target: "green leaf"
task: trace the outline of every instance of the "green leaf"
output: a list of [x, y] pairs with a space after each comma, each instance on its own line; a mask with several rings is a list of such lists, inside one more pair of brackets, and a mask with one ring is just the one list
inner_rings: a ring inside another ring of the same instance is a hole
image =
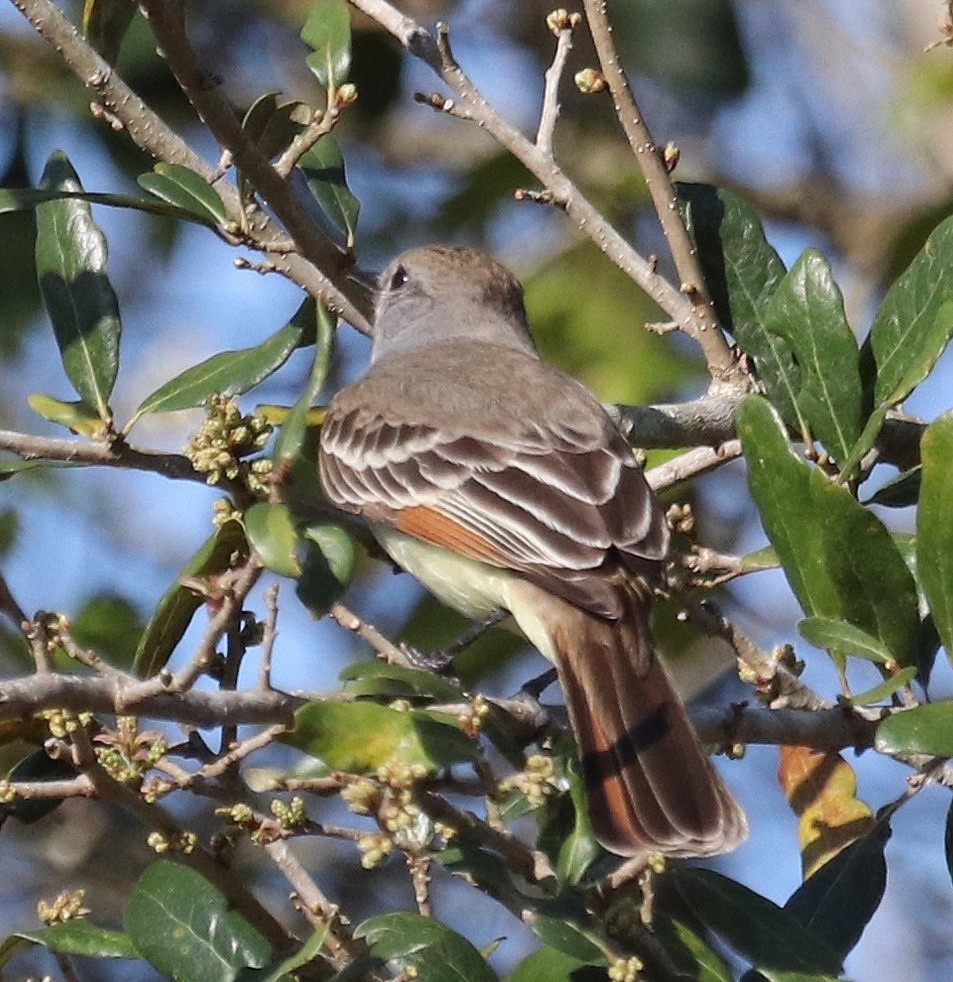
[[[347, 666], [339, 672], [339, 678], [348, 684], [346, 689], [353, 694], [377, 694], [364, 691], [359, 683], [384, 681], [397, 683], [401, 694], [409, 694], [427, 696], [444, 701], [456, 701], [464, 697], [462, 689], [434, 672], [391, 664], [386, 661], [365, 659]], [[374, 689], [373, 683], [368, 689]]]
[[342, 231], [346, 233], [348, 245], [353, 244], [360, 207], [360, 202], [347, 186], [344, 159], [336, 141], [331, 134], [326, 134], [299, 159], [298, 166], [304, 174], [311, 193], [329, 219]]
[[899, 670], [879, 684], [869, 689], [851, 696], [847, 701], [854, 706], [860, 706], [871, 705], [887, 699], [900, 689], [909, 684], [918, 675], [918, 667], [911, 665]]
[[336, 319], [322, 303], [308, 312], [310, 316], [315, 318], [316, 328], [315, 354], [308, 380], [300, 395], [281, 423], [280, 431], [275, 444], [274, 459], [276, 465], [281, 466], [286, 460], [298, 457], [303, 447], [307, 428], [309, 424], [308, 415], [325, 382], [331, 357]]
[[37, 930], [17, 933], [18, 937], [36, 944], [41, 944], [53, 951], [66, 955], [78, 955], [99, 958], [140, 958], [140, 954], [127, 934], [98, 927], [84, 918], [54, 924]]
[[125, 911], [125, 927], [136, 948], [158, 971], [174, 980], [185, 982], [233, 982], [244, 968], [263, 968], [271, 956], [271, 945], [253, 926], [229, 907], [226, 898], [200, 874], [184, 866], [161, 859], [148, 867], [140, 877]]
[[111, 664], [118, 667], [127, 668], [132, 665], [138, 644], [144, 629], [139, 613], [126, 597], [116, 593], [104, 591], [91, 596], [73, 619], [72, 628], [74, 638], [81, 646], [93, 648]]
[[242, 122], [242, 128], [263, 154], [270, 159], [282, 151], [313, 117], [313, 109], [297, 99], [279, 103], [278, 98], [279, 93], [272, 92], [261, 95], [247, 110]]
[[953, 659], [953, 414], [947, 413], [928, 426], [921, 440], [922, 479], [917, 521], [917, 571], [936, 628], [949, 658]]
[[281, 575], [295, 578], [301, 574], [301, 567], [296, 555], [299, 539], [294, 521], [287, 505], [258, 502], [246, 511], [244, 517], [245, 530], [250, 544], [257, 554], [265, 567]]
[[506, 977], [506, 982], [602, 982], [606, 979], [605, 958], [598, 966], [586, 964], [557, 949], [547, 947], [534, 952], [519, 962], [516, 966]]
[[953, 800], [948, 806], [944, 830], [944, 855], [948, 873], [953, 882]]
[[901, 508], [916, 505], [919, 499], [921, 486], [922, 472], [922, 464], [897, 475], [882, 485], [864, 504], [869, 505], [875, 504], [880, 506]]
[[[670, 926], [675, 942], [691, 961], [689, 968], [691, 978], [697, 982], [732, 982], [732, 974], [724, 962], [701, 937], [685, 925], [677, 921], [673, 921]], [[670, 954], [674, 954], [669, 943], [666, 947]]]
[[315, 930], [304, 944], [298, 951], [281, 961], [282, 962], [260, 982], [291, 982], [299, 977], [292, 974], [296, 969], [305, 967], [317, 957], [332, 927], [330, 919], [321, 927]]
[[741, 954], [758, 966], [791, 971], [839, 973], [841, 960], [838, 953], [819, 935], [803, 927], [796, 917], [740, 884], [710, 870], [681, 867], [668, 874], [680, 897], [702, 924], [719, 935]]
[[301, 572], [296, 589], [297, 596], [308, 610], [316, 616], [323, 616], [334, 602], [341, 596], [351, 581], [356, 560], [356, 550], [351, 536], [338, 525], [319, 523], [313, 523], [302, 528], [303, 550], [301, 558]]
[[529, 924], [536, 935], [548, 945], [566, 954], [587, 964], [606, 964], [606, 957], [603, 948], [569, 916], [554, 916], [538, 913], [529, 920]]
[[400, 711], [366, 701], [344, 702], [312, 701], [295, 713], [296, 726], [282, 740], [321, 760], [333, 769], [361, 773], [372, 771], [393, 760], [409, 764], [421, 764], [430, 772], [455, 763], [474, 760], [477, 752], [473, 741], [455, 726], [439, 721], [433, 716], [421, 711]]
[[851, 654], [883, 664], [891, 659], [891, 653], [882, 643], [864, 631], [850, 624], [822, 617], [809, 617], [798, 623], [798, 630], [805, 639], [817, 647], [839, 653], [842, 657]]
[[351, 37], [349, 12], [345, 0], [316, 0], [312, 4], [305, 24], [300, 34], [301, 38], [314, 52], [306, 57], [307, 64], [318, 80], [326, 89], [334, 90], [345, 81], [350, 67], [351, 53]]
[[122, 41], [136, 11], [136, 5], [128, 0], [85, 0], [83, 15], [83, 33], [90, 44], [109, 64], [114, 65], [118, 56]]
[[[93, 220], [89, 203], [72, 198], [45, 202], [37, 206], [36, 264], [40, 290], [53, 327], [67, 376], [81, 398], [105, 420], [110, 418], [108, 403], [118, 371], [121, 324], [117, 299], [106, 274], [107, 247], [105, 238]], [[58, 151], [47, 160], [41, 183], [43, 189], [83, 192], [79, 179], [65, 155]]]
[[228, 213], [223, 201], [215, 189], [209, 185], [203, 177], [191, 169], [179, 164], [161, 162], [156, 164], [153, 171], [140, 175], [136, 182], [145, 190], [193, 217], [196, 221], [213, 226], [224, 225], [228, 219]]
[[903, 400], [929, 373], [953, 334], [953, 216], [938, 225], [908, 268], [890, 287], [876, 316], [864, 345], [864, 357], [876, 366], [875, 406], [891, 406]]
[[202, 596], [194, 587], [185, 585], [184, 580], [209, 578], [226, 571], [247, 557], [249, 548], [242, 525], [236, 521], [229, 521], [210, 536], [181, 571], [159, 602], [137, 648], [133, 666], [134, 673], [141, 678], [151, 677], [165, 666], [196, 612], [204, 601]]
[[845, 958], [858, 942], [865, 928], [879, 907], [885, 890], [887, 873], [884, 851], [891, 834], [889, 823], [881, 821], [866, 835], [853, 842], [824, 864], [798, 888], [785, 905], [784, 909], [825, 941], [841, 958]]
[[806, 420], [812, 432], [836, 460], [844, 462], [860, 433], [862, 400], [858, 346], [846, 318], [842, 296], [826, 259], [815, 249], [807, 249], [777, 287], [764, 311], [764, 330], [785, 339], [792, 349], [801, 378], [800, 389], [794, 394], [799, 416]]
[[313, 301], [305, 301], [288, 324], [259, 345], [241, 349], [220, 352], [183, 372], [146, 397], [137, 409], [126, 430], [143, 414], [175, 411], [200, 406], [211, 396], [218, 393], [231, 396], [243, 394], [277, 371], [303, 342], [310, 325], [310, 315], [313, 310]]
[[200, 217], [163, 201], [127, 195], [58, 189], [0, 188], [0, 214], [35, 209], [46, 202], [57, 201], [77, 201], [139, 211], [150, 214], [197, 223], [205, 227], [214, 227], [218, 222], [211, 222], [204, 211]]
[[36, 413], [49, 421], [63, 426], [75, 433], [91, 437], [103, 431], [103, 420], [98, 413], [87, 404], [85, 400], [73, 401], [64, 401], [43, 393], [32, 393], [27, 397], [28, 404]]
[[479, 952], [469, 941], [436, 920], [413, 913], [399, 912], [369, 918], [355, 929], [355, 938], [365, 939], [374, 955], [385, 960], [395, 973], [412, 974], [420, 982], [496, 982], [497, 978]]
[[911, 709], [894, 712], [881, 722], [876, 731], [875, 748], [882, 753], [891, 754], [920, 753], [946, 757], [953, 756], [953, 701], [945, 700], [915, 707]]
[[559, 849], [557, 861], [557, 874], [561, 884], [577, 885], [581, 880], [585, 873], [602, 852], [594, 834], [586, 800], [584, 783], [577, 767], [570, 767], [568, 775], [570, 795], [573, 806], [573, 828]]
[[747, 460], [749, 486], [760, 513], [763, 526], [776, 551], [789, 582], [806, 615], [846, 622], [881, 642], [900, 666], [911, 664], [919, 625], [916, 584], [894, 541], [881, 522], [843, 487], [829, 480], [818, 468], [803, 461], [791, 450], [782, 424], [765, 399], [750, 397], [743, 403], [739, 417], [739, 431]]
[[742, 349], [754, 359], [757, 372], [771, 399], [786, 420], [804, 427], [797, 411], [797, 397], [801, 387], [801, 372], [788, 341], [776, 334], [766, 319], [767, 304], [785, 276], [785, 268], [777, 253], [767, 241], [758, 216], [743, 200], [731, 192], [706, 185], [678, 184], [678, 192], [689, 228], [696, 242], [705, 278], [721, 323], [733, 333]]

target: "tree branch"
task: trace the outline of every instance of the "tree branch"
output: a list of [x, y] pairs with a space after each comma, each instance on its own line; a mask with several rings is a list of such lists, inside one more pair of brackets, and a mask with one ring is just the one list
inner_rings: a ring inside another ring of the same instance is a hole
[[717, 320], [694, 244], [679, 213], [677, 194], [665, 163], [634, 98], [614, 43], [606, 11], [606, 0], [584, 0], [585, 11], [598, 57], [612, 97], [616, 114], [644, 177], [681, 281], [681, 290], [692, 300], [694, 317], [679, 322], [681, 328], [699, 344], [703, 351], [714, 383], [743, 388], [744, 375], [734, 357]]

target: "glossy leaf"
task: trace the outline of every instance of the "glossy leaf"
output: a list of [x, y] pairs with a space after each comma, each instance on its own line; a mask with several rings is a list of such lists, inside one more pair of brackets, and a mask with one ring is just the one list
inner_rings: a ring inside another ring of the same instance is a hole
[[220, 352], [179, 374], [147, 397], [136, 410], [133, 421], [143, 414], [174, 411], [201, 406], [211, 396], [219, 393], [229, 396], [236, 396], [248, 391], [278, 370], [303, 342], [312, 323], [309, 314], [314, 306], [307, 301], [285, 326], [259, 345], [246, 348]]
[[[80, 397], [106, 421], [110, 416], [108, 403], [118, 371], [121, 326], [118, 302], [107, 276], [107, 247], [105, 238], [93, 220], [89, 204], [83, 200], [71, 198], [49, 201], [37, 206], [36, 264], [41, 293], [52, 324], [67, 376]], [[43, 189], [83, 192], [78, 177], [64, 154], [56, 151], [47, 162], [40, 185]]]
[[776, 333], [766, 318], [768, 302], [784, 278], [785, 268], [777, 253], [767, 241], [758, 216], [743, 200], [731, 192], [706, 185], [679, 184], [678, 191], [690, 230], [697, 244], [703, 271], [721, 323], [732, 332], [743, 350], [754, 359], [756, 370], [769, 396], [787, 421], [803, 426], [797, 411], [797, 399], [801, 384], [801, 371], [795, 361], [790, 343]]
[[150, 677], [164, 668], [196, 612], [203, 603], [203, 596], [191, 586], [185, 585], [184, 580], [211, 578], [227, 570], [248, 556], [248, 545], [243, 527], [236, 521], [229, 521], [211, 535], [181, 571], [159, 602], [137, 648], [133, 666], [134, 673], [142, 678]]
[[299, 159], [298, 166], [304, 175], [311, 193], [329, 219], [342, 231], [346, 233], [348, 244], [353, 244], [360, 207], [360, 202], [347, 186], [344, 159], [336, 141], [331, 134], [326, 134]]
[[18, 932], [18, 937], [36, 944], [40, 944], [60, 954], [114, 959], [116, 958], [137, 959], [141, 957], [129, 936], [124, 933], [99, 927], [85, 918], [81, 918], [53, 924], [33, 931]]
[[422, 764], [429, 772], [454, 763], [476, 759], [474, 742], [455, 726], [442, 722], [421, 711], [400, 711], [368, 701], [342, 702], [313, 701], [295, 713], [295, 729], [281, 739], [321, 760], [333, 769], [361, 773], [374, 771], [382, 765], [395, 760], [409, 764]]
[[83, 32], [92, 47], [110, 64], [115, 64], [124, 37], [136, 11], [136, 5], [128, 0], [85, 0], [83, 14]]
[[519, 962], [516, 966], [505, 978], [505, 982], [604, 982], [606, 975], [605, 960], [597, 966], [588, 964], [554, 948], [546, 947], [534, 952]]
[[140, 877], [126, 908], [124, 925], [136, 948], [158, 971], [174, 980], [213, 982], [233, 982], [245, 968], [262, 968], [269, 962], [271, 945], [251, 924], [230, 908], [224, 895], [198, 873], [182, 865], [161, 859], [148, 867]]
[[435, 919], [408, 912], [398, 912], [370, 918], [355, 928], [355, 937], [366, 941], [374, 955], [385, 960], [395, 973], [411, 976], [421, 982], [496, 982], [497, 976], [491, 970], [482, 956], [470, 942]]
[[601, 853], [592, 825], [586, 800], [584, 783], [577, 767], [570, 767], [568, 775], [570, 795], [573, 807], [573, 827], [560, 848], [557, 859], [557, 874], [561, 884], [577, 885], [588, 869]]
[[806, 421], [812, 433], [836, 460], [844, 462], [860, 433], [862, 400], [858, 346], [845, 316], [843, 298], [826, 259], [817, 250], [807, 249], [777, 286], [764, 311], [764, 330], [785, 339], [792, 349], [800, 376], [800, 385], [794, 396], [799, 416]]
[[887, 873], [884, 850], [891, 833], [888, 822], [880, 821], [865, 835], [849, 845], [810, 876], [785, 904], [785, 910], [821, 937], [843, 958], [854, 948], [880, 904], [885, 890]]
[[842, 656], [855, 655], [868, 660], [884, 663], [891, 659], [890, 651], [880, 641], [858, 628], [844, 622], [820, 617], [813, 617], [802, 620], [798, 625], [798, 631], [806, 640], [817, 647], [838, 653]]
[[314, 358], [308, 380], [298, 398], [280, 422], [280, 430], [275, 444], [274, 459], [276, 465], [282, 465], [283, 461], [296, 458], [301, 452], [305, 440], [306, 430], [310, 423], [309, 414], [325, 382], [331, 357], [336, 320], [323, 304], [310, 308], [309, 315], [316, 325], [316, 338]]
[[216, 190], [208, 184], [203, 177], [191, 169], [179, 164], [161, 162], [156, 164], [153, 171], [140, 175], [137, 179], [138, 184], [148, 192], [189, 214], [197, 221], [213, 226], [222, 225], [228, 220], [228, 213], [224, 203]]
[[791, 914], [744, 886], [713, 871], [698, 868], [680, 867], [667, 874], [681, 898], [702, 924], [717, 934], [733, 948], [760, 968], [770, 968], [790, 971], [838, 973], [840, 966], [839, 954], [816, 933], [807, 929]]
[[295, 578], [301, 574], [301, 566], [296, 556], [299, 538], [295, 522], [287, 505], [258, 502], [245, 512], [244, 524], [249, 543], [265, 567], [281, 575]]
[[798, 837], [801, 853], [803, 877], [809, 877], [851, 843], [868, 832], [873, 824], [873, 815], [869, 807], [857, 797], [856, 775], [850, 765], [837, 753], [828, 753], [801, 746], [781, 746], [779, 750], [779, 781], [792, 809], [798, 818]]
[[[685, 974], [697, 982], [732, 982], [732, 974], [725, 963], [705, 940], [684, 924], [674, 921], [663, 930], [663, 935], [669, 943], [666, 945], [667, 953], [681, 963], [690, 957], [690, 962], [685, 968]], [[671, 947], [673, 941], [678, 947], [673, 951]], [[675, 937], [670, 939], [670, 933]]]
[[335, 89], [346, 80], [350, 68], [351, 50], [350, 18], [345, 0], [314, 0], [309, 11], [308, 17], [300, 35], [302, 39], [314, 52], [306, 57], [307, 65], [326, 89]]
[[103, 432], [103, 418], [83, 400], [75, 401], [64, 401], [43, 393], [31, 393], [26, 400], [34, 412], [51, 422], [64, 426], [74, 433], [90, 437]]
[[876, 380], [874, 390], [875, 406], [890, 406], [902, 401], [929, 373], [953, 334], [953, 216], [938, 225], [908, 268], [890, 287], [875, 317], [864, 347], [864, 356], [876, 366]]
[[947, 413], [928, 426], [921, 440], [922, 479], [917, 521], [916, 555], [918, 575], [937, 631], [949, 658], [953, 659], [953, 414]]
[[876, 731], [875, 746], [882, 754], [902, 754], [919, 753], [945, 757], [953, 755], [953, 701], [945, 700], [893, 713], [880, 723]]
[[778, 555], [790, 585], [806, 614], [851, 624], [883, 643], [900, 666], [912, 663], [919, 622], [917, 593], [913, 577], [890, 535], [878, 518], [856, 501], [847, 488], [829, 480], [820, 469], [803, 461], [791, 450], [783, 425], [768, 403], [760, 397], [749, 397], [743, 404], [739, 417], [739, 429], [748, 465], [748, 482], [767, 534]]

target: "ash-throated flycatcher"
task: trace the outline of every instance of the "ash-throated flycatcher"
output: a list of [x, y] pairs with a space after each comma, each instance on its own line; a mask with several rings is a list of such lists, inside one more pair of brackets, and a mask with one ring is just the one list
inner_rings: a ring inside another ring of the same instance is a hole
[[371, 366], [362, 379], [336, 394], [321, 432], [320, 468], [324, 490], [339, 508], [366, 517], [387, 553], [445, 603], [474, 618], [505, 608], [532, 643], [556, 665], [580, 753], [590, 813], [598, 839], [612, 852], [630, 857], [656, 851], [672, 856], [711, 856], [734, 848], [747, 834], [745, 817], [700, 747], [684, 709], [654, 651], [649, 625], [653, 587], [660, 579], [669, 540], [665, 517], [626, 441], [595, 396], [579, 382], [539, 359], [528, 329], [520, 284], [504, 267], [485, 255], [469, 249], [435, 246], [405, 251], [382, 274], [376, 306]]

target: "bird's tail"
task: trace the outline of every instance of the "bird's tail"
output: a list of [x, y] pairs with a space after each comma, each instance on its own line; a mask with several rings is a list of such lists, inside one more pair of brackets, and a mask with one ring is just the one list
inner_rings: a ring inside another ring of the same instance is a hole
[[649, 601], [632, 588], [624, 588], [626, 611], [620, 620], [608, 621], [567, 604], [559, 617], [550, 620], [550, 636], [571, 722], [580, 751], [590, 813], [596, 835], [607, 850], [630, 857], [656, 851], [674, 857], [713, 856], [733, 849], [747, 836], [747, 819], [699, 743], [680, 699], [655, 654], [649, 627]]

